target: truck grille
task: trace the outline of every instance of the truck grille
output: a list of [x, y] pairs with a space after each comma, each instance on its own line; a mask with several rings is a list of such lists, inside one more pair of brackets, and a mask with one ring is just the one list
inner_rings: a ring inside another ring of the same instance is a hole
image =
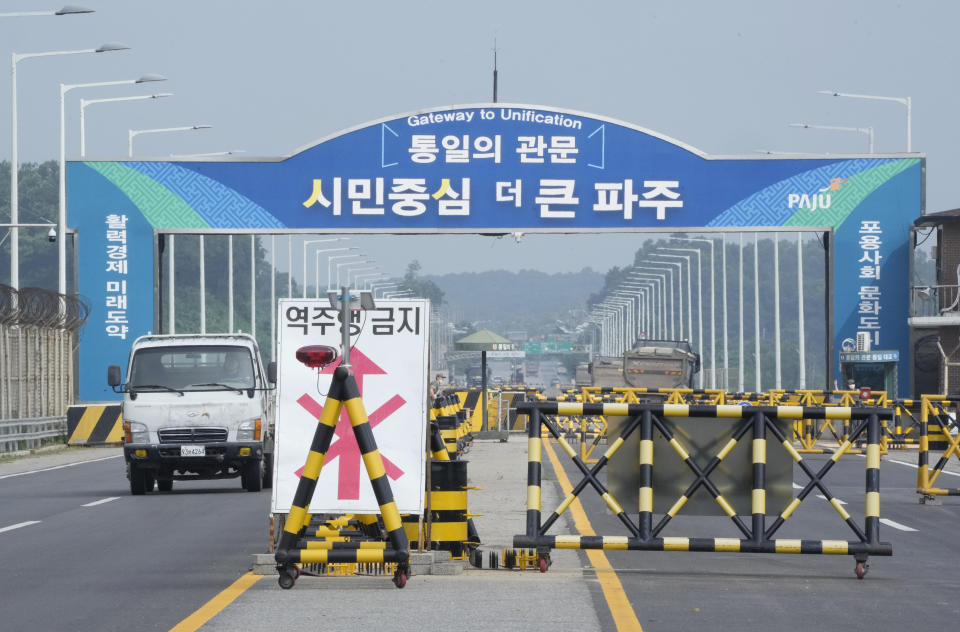
[[159, 441], [162, 443], [198, 443], [221, 442], [226, 441], [228, 432], [226, 428], [204, 427], [189, 427], [185, 428], [172, 428], [162, 429], [158, 431]]

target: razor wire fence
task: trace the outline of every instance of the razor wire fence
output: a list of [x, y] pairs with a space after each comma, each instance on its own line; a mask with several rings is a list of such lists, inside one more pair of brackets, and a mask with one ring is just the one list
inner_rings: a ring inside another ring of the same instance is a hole
[[[74, 357], [78, 331], [88, 319], [89, 307], [78, 298], [39, 288], [16, 288], [0, 284], [0, 421], [18, 420], [16, 438], [0, 443], [0, 452], [34, 447], [61, 435], [51, 430], [50, 419], [65, 419], [67, 407], [74, 402]], [[62, 426], [65, 435], [65, 422]]]

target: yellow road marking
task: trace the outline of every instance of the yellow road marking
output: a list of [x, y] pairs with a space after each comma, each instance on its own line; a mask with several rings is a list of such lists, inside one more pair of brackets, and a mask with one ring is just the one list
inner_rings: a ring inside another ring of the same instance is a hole
[[193, 632], [197, 630], [218, 614], [243, 593], [263, 577], [249, 572], [239, 578], [227, 588], [214, 597], [200, 608], [173, 628], [169, 632]]
[[[595, 570], [605, 598], [618, 631], [634, 630], [642, 632], [642, 628], [627, 597], [619, 579], [603, 551], [594, 549], [590, 549], [585, 551], [590, 562]], [[583, 537], [596, 535], [578, 497], [570, 506], [571, 513], [576, 528]], [[565, 494], [570, 494], [573, 488], [549, 440], [543, 442], [543, 446], [556, 473], [558, 482]]]

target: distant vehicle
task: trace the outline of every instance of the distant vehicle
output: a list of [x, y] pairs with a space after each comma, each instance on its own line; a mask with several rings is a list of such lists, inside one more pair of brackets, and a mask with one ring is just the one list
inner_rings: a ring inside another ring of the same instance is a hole
[[494, 385], [500, 385], [504, 384], [504, 378], [501, 376], [494, 376], [491, 381]]
[[[482, 386], [482, 381], [483, 373], [481, 365], [477, 364], [469, 367], [466, 374], [467, 382], [467, 386], [473, 388], [478, 388]], [[491, 383], [492, 378], [491, 373], [491, 369], [488, 365], [487, 370], [487, 382]]]
[[557, 387], [561, 386], [561, 382], [559, 378], [556, 377], [551, 380], [551, 387]]
[[272, 362], [265, 369], [254, 337], [244, 334], [142, 335], [134, 341], [128, 359], [126, 381], [122, 381], [121, 366], [113, 365], [108, 368], [108, 384], [124, 395], [122, 406], [124, 449], [131, 494], [140, 495], [153, 490], [155, 483], [159, 491], [170, 492], [174, 481], [240, 477], [243, 488], [254, 493], [272, 485], [274, 415], [273, 385], [276, 381], [276, 364]]
[[633, 348], [625, 352], [623, 359], [623, 378], [629, 386], [637, 388], [692, 388], [693, 377], [700, 369], [700, 358], [687, 341], [643, 340], [635, 344]]
[[618, 388], [630, 387], [635, 388], [692, 388], [693, 377], [700, 369], [700, 357], [692, 349], [687, 341], [651, 340], [643, 340], [638, 342], [620, 358], [612, 357], [597, 357], [591, 364], [578, 366], [576, 381], [578, 385], [585, 385], [588, 374], [591, 386]]

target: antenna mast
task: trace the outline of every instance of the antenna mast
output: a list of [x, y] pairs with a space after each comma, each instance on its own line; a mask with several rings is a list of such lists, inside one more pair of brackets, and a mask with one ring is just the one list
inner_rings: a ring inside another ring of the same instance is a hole
[[497, 55], [496, 38], [494, 44], [494, 57], [493, 80], [493, 103], [497, 103], [498, 80], [497, 61]]

